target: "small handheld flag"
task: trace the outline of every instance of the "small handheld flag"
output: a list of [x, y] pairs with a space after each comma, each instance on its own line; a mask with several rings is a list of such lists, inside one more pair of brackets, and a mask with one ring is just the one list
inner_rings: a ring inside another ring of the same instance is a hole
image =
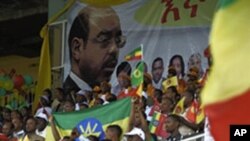
[[125, 60], [128, 61], [137, 60], [141, 60], [142, 58], [142, 45], [139, 46], [139, 47], [135, 49], [131, 52], [125, 56]]

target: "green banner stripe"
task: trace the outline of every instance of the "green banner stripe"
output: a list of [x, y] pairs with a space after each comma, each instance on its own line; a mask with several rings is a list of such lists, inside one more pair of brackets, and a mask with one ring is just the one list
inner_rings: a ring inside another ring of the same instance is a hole
[[87, 118], [95, 118], [99, 120], [103, 125], [106, 124], [119, 120], [121, 120], [129, 116], [130, 115], [131, 103], [131, 99], [129, 98], [124, 98], [126, 99], [119, 100], [115, 102], [105, 105], [100, 106], [93, 108], [87, 109], [83, 111], [80, 111], [68, 113], [53, 113], [55, 121], [58, 126], [63, 129], [67, 129], [75, 127], [79, 122]]
[[230, 5], [237, 1], [238, 0], [220, 0], [219, 3], [219, 7], [221, 8], [225, 8]]

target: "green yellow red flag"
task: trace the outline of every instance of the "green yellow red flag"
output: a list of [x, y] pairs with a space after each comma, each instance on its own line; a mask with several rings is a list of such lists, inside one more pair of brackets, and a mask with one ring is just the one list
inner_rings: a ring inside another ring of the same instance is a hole
[[128, 53], [125, 57], [125, 60], [128, 61], [137, 60], [141, 60], [142, 58], [143, 51], [142, 50], [142, 45], [140, 46], [132, 51], [133, 52]]
[[[78, 131], [79, 132], [86, 137], [90, 135], [94, 135], [99, 136], [99, 139], [104, 139], [105, 135], [105, 130], [108, 125], [115, 124], [120, 126], [123, 130], [123, 132], [126, 132], [127, 130], [131, 106], [131, 99], [129, 98], [125, 98], [109, 104], [103, 106], [86, 109], [82, 111], [78, 111], [67, 113], [55, 113], [53, 114], [55, 122], [61, 137], [70, 135], [72, 129], [76, 127]], [[119, 109], [116, 108], [119, 107]]]
[[249, 54], [250, 50], [250, 39], [249, 41], [250, 33], [250, 20], [249, 16], [250, 10], [249, 6], [250, 2], [249, 0], [221, 0], [219, 9], [217, 11], [213, 22], [210, 40], [211, 48], [211, 52], [213, 59], [213, 65], [206, 84], [202, 92], [202, 101], [205, 107], [205, 113], [208, 118], [212, 135], [216, 141], [223, 141], [230, 140], [230, 125], [242, 125], [250, 123], [250, 112], [249, 108], [250, 90], [249, 92], [250, 84], [250, 62], [248, 61], [250, 58]]

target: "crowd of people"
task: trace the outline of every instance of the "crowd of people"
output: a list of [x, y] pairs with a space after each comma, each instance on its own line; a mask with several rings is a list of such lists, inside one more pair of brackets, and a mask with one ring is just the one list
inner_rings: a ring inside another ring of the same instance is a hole
[[[6, 107], [1, 107], [0, 129], [1, 129], [0, 139], [13, 141], [22, 140], [37, 140], [42, 141], [46, 139], [47, 126], [50, 125], [55, 140], [58, 141], [60, 140], [65, 141], [77, 139], [82, 140], [90, 140], [92, 141], [99, 140], [98, 137], [92, 135], [85, 137], [78, 132], [77, 129], [72, 129], [72, 135], [61, 137], [58, 132], [53, 119], [53, 112], [70, 112], [82, 110], [100, 105], [105, 105], [127, 97], [131, 97], [132, 108], [129, 120], [128, 131], [122, 131], [121, 125], [109, 125], [105, 131], [105, 141], [117, 141], [121, 140], [136, 141], [144, 140], [148, 141], [155, 140], [169, 141], [174, 140], [178, 140], [199, 132], [203, 132], [204, 128], [204, 112], [201, 106], [200, 99], [200, 94], [207, 72], [201, 72], [200, 63], [189, 64], [189, 70], [184, 74], [184, 61], [180, 55], [174, 55], [170, 61], [167, 71], [167, 76], [163, 77], [164, 66], [163, 59], [158, 57], [153, 61], [152, 65], [151, 74], [147, 70], [146, 64], [144, 61], [144, 75], [142, 92], [141, 96], [137, 94], [137, 87], [132, 86], [131, 81], [131, 75], [132, 69], [129, 62], [123, 62], [116, 68], [117, 85], [112, 86], [109, 82], [105, 81], [101, 82], [100, 85], [95, 85], [92, 90], [80, 90], [70, 89], [66, 90], [60, 87], [53, 89], [45, 89], [40, 99], [39, 107], [33, 115], [30, 106], [19, 109], [10, 109]], [[149, 125], [153, 118], [154, 112], [158, 112], [167, 117], [164, 122], [164, 126], [161, 130], [167, 133], [167, 137], [158, 136], [150, 132]], [[178, 78], [178, 85], [169, 85], [166, 87], [162, 86], [173, 77]]]
[[[138, 88], [132, 85], [131, 78], [132, 67], [129, 62], [123, 62], [117, 66], [118, 61], [119, 49], [125, 45], [126, 39], [122, 34], [119, 18], [115, 11], [111, 8], [104, 8], [88, 6], [81, 10], [74, 20], [70, 29], [68, 41], [71, 67], [70, 72], [62, 86], [54, 89], [45, 89], [42, 93], [40, 99], [39, 108], [32, 114], [31, 106], [23, 107], [19, 109], [10, 109], [7, 107], [1, 107], [0, 126], [0, 140], [7, 141], [45, 141], [48, 131], [53, 133], [53, 137], [55, 141], [71, 141], [75, 140], [88, 141], [99, 141], [98, 137], [93, 135], [83, 136], [75, 127], [72, 131], [70, 135], [61, 137], [57, 129], [52, 112], [62, 112], [66, 113], [88, 109], [96, 106], [105, 105], [124, 98], [131, 97], [131, 101], [132, 107], [127, 131], [122, 131], [121, 125], [110, 125], [106, 128], [104, 141], [117, 141], [121, 140], [134, 141], [143, 141], [160, 140], [164, 141], [179, 140], [197, 132], [202, 132], [204, 127], [204, 116], [200, 101], [200, 93], [207, 75], [207, 71], [204, 72], [201, 66], [201, 54], [193, 54], [188, 62], [188, 71], [185, 71], [185, 66], [184, 61], [181, 55], [174, 55], [170, 60], [167, 69], [164, 68], [164, 60], [160, 57], [155, 58], [152, 64], [151, 72], [148, 72], [148, 65], [144, 62], [142, 90], [138, 95]], [[153, 121], [153, 117], [154, 113], [160, 113], [166, 117], [163, 124], [163, 128], [159, 130], [168, 136], [160, 136], [150, 131], [149, 126]], [[116, 67], [117, 84], [112, 85], [108, 82]], [[178, 82], [177, 86], [170, 83], [172, 78], [176, 78]], [[165, 70], [167, 70], [166, 76], [162, 76]], [[51, 128], [47, 128], [49, 124]]]

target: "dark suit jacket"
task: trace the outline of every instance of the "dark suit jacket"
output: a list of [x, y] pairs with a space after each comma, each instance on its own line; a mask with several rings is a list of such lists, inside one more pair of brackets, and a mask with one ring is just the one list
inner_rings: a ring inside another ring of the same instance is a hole
[[66, 79], [63, 84], [63, 88], [65, 92], [66, 95], [69, 95], [70, 93], [70, 91], [75, 90], [73, 91], [78, 92], [80, 89], [77, 85], [71, 78], [69, 75], [68, 75]]

